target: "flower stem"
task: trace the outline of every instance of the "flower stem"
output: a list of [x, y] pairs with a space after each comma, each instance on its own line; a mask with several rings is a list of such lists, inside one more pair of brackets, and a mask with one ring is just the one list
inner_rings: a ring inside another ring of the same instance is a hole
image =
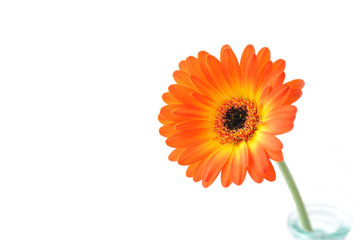
[[306, 211], [305, 206], [303, 202], [295, 182], [284, 160], [281, 162], [277, 162], [278, 166], [281, 171], [294, 199], [297, 209], [299, 218], [302, 226], [305, 230], [312, 232], [313, 231]]

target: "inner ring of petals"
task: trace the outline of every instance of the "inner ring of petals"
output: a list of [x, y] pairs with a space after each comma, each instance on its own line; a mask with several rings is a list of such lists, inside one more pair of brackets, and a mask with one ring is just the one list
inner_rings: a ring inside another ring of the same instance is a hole
[[257, 129], [257, 126], [260, 121], [261, 117], [257, 114], [257, 106], [255, 102], [244, 98], [235, 98], [228, 99], [222, 104], [218, 107], [217, 112], [215, 118], [215, 122], [213, 130], [217, 135], [213, 138], [218, 141], [222, 144], [234, 144], [238, 145], [241, 141], [247, 141], [253, 137], [254, 133]]

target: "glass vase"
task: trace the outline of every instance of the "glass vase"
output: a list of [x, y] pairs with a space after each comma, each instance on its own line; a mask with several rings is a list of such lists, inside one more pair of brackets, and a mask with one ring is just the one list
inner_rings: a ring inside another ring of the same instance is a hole
[[288, 218], [288, 227], [295, 240], [344, 240], [346, 236], [350, 230], [351, 226], [351, 220], [349, 216], [342, 211], [334, 207], [326, 205], [320, 204], [314, 204], [310, 205], [306, 205], [306, 209], [308, 213], [310, 221], [314, 231], [312, 233], [305, 230], [301, 227], [300, 222], [298, 216], [297, 210], [292, 211]]

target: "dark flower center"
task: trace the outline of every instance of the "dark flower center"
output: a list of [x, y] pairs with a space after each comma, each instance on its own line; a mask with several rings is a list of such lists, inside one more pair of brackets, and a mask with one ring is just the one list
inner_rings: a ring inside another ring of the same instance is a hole
[[224, 118], [224, 124], [227, 129], [231, 130], [235, 130], [242, 129], [244, 126], [248, 116], [248, 112], [246, 107], [237, 108], [233, 107], [230, 107], [226, 112]]
[[217, 109], [217, 112], [215, 116], [214, 128], [213, 129], [216, 135], [213, 139], [220, 142], [220, 144], [238, 144], [243, 141], [247, 141], [252, 138], [254, 134], [261, 119], [257, 112], [257, 106], [255, 102], [244, 98], [238, 98], [234, 97], [230, 99], [226, 99]]

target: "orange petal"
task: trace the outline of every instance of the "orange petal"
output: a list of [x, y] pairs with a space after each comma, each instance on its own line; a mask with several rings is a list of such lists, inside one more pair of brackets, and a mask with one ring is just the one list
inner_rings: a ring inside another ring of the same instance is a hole
[[215, 179], [218, 175], [221, 170], [228, 159], [229, 155], [230, 155], [232, 150], [228, 148], [224, 148], [222, 147], [209, 158], [204, 168], [204, 171], [202, 175], [202, 181], [206, 183], [211, 181]]
[[227, 80], [227, 81], [231, 87], [233, 89], [237, 91], [240, 87], [241, 75], [240, 67], [237, 59], [236, 56], [230, 46], [226, 45], [222, 47], [221, 54], [221, 61], [224, 67], [225, 73]]
[[[233, 182], [237, 185], [241, 185], [243, 182], [246, 176], [246, 166], [245, 168], [243, 164], [244, 160], [244, 150], [240, 150], [247, 146], [246, 145], [243, 141], [243, 146], [237, 151], [233, 154], [232, 163], [232, 178]], [[248, 152], [247, 154], [247, 163], [248, 161]]]
[[196, 58], [192, 56], [191, 56], [186, 59], [186, 63], [189, 71], [191, 74], [192, 75], [196, 76], [200, 78], [205, 79], [205, 75], [204, 75], [202, 70], [200, 66], [199, 60]]
[[209, 112], [201, 108], [192, 107], [188, 106], [183, 106], [173, 110], [173, 112], [174, 114], [180, 116], [191, 118], [202, 118], [206, 119], [209, 118]]
[[283, 145], [281, 141], [276, 137], [273, 135], [263, 132], [258, 132], [257, 137], [257, 142], [267, 150], [274, 151], [281, 151], [283, 147]]
[[278, 119], [274, 119], [266, 121], [262, 126], [262, 131], [276, 135], [283, 134], [288, 132], [292, 130], [294, 126], [293, 119], [284, 119], [280, 118]]
[[204, 131], [198, 130], [192, 130], [194, 131], [189, 131], [185, 132], [181, 131], [182, 132], [177, 132], [171, 136], [167, 138], [166, 143], [168, 146], [176, 148], [185, 148], [190, 146], [195, 143], [205, 141], [205, 140], [210, 138], [209, 134], [203, 130]]
[[258, 84], [257, 80], [258, 70], [258, 66], [257, 59], [256, 55], [252, 54], [248, 57], [246, 64], [245, 71], [245, 75], [244, 73], [246, 84], [245, 82], [246, 88], [247, 90], [253, 93], [255, 90]]
[[221, 93], [228, 95], [230, 92], [230, 88], [229, 84], [226, 79], [225, 76], [221, 62], [218, 59], [211, 55], [208, 55], [206, 59], [208, 70], [212, 78], [212, 79], [216, 80], [215, 83], [217, 87], [216, 90]]
[[213, 107], [215, 106], [215, 102], [210, 98], [205, 95], [195, 92], [191, 93], [191, 95], [194, 99], [203, 104], [209, 107]]
[[245, 142], [241, 142], [240, 146], [239, 147], [239, 153], [240, 161], [242, 166], [246, 167], [248, 164], [249, 159], [248, 152], [247, 144]]
[[260, 89], [263, 89], [266, 85], [270, 85], [273, 88], [280, 86], [283, 82], [285, 78], [285, 73], [282, 71], [276, 71], [272, 72], [266, 77], [265, 78], [261, 85], [260, 84]]
[[190, 74], [186, 72], [180, 71], [179, 72], [178, 70], [173, 73], [173, 77], [176, 82], [177, 83], [184, 86], [191, 87], [192, 87], [192, 83], [190, 81]]
[[166, 116], [167, 114], [165, 112], [169, 113], [173, 111], [175, 109], [186, 105], [180, 104], [168, 104], [170, 105], [166, 105], [161, 108], [160, 113], [162, 114], [163, 112]]
[[266, 150], [266, 152], [269, 157], [270, 158], [278, 162], [283, 161], [284, 159], [282, 151], [274, 152], [275, 151]]
[[[243, 76], [244, 72], [245, 74], [246, 63], [248, 59], [248, 58], [251, 54], [255, 54], [255, 50], [253, 46], [254, 45], [247, 45], [242, 54], [240, 62], [241, 75]], [[243, 77], [242, 79], [244, 79]]]
[[183, 59], [179, 64], [179, 68], [181, 71], [189, 73], [189, 71], [186, 63]]
[[175, 133], [177, 130], [174, 128], [175, 124], [174, 122], [167, 124], [161, 127], [159, 130], [160, 135], [165, 136], [163, 137], [168, 137]]
[[257, 56], [259, 67], [259, 69], [262, 69], [267, 62], [270, 61], [270, 50], [266, 47], [262, 48], [257, 54]]
[[181, 103], [170, 94], [172, 93], [167, 92], [163, 94], [162, 97], [163, 101], [168, 104], [177, 104]]
[[170, 154], [168, 158], [170, 161], [177, 161], [178, 157], [182, 152], [184, 149], [185, 148], [177, 148], [173, 150]]
[[181, 165], [189, 165], [202, 160], [207, 160], [215, 151], [214, 147], [209, 144], [206, 142], [199, 142], [197, 143], [192, 145], [184, 150], [179, 158], [178, 163]]
[[186, 173], [186, 176], [189, 177], [193, 177], [196, 170], [199, 164], [199, 162], [195, 162], [197, 163], [194, 163], [188, 166]]
[[287, 99], [289, 95], [290, 91], [290, 90], [289, 86], [285, 85], [280, 85], [282, 86], [277, 87], [273, 90], [272, 90], [270, 94], [263, 99], [263, 104], [264, 108], [270, 110], [283, 104]]
[[279, 106], [273, 109], [269, 113], [266, 117], [267, 118], [269, 118], [269, 116], [276, 117], [279, 115], [277, 114], [281, 114], [285, 112], [289, 112], [295, 114], [296, 114], [297, 110], [297, 107], [293, 105], [282, 105], [280, 106]]
[[215, 80], [214, 80], [209, 72], [207, 64], [207, 59], [210, 54], [204, 51], [200, 51], [198, 55], [199, 63], [202, 71], [205, 77], [205, 79], [214, 89], [218, 89], [218, 87]]
[[261, 147], [256, 145], [252, 147], [249, 147], [249, 164], [247, 168], [248, 171], [251, 177], [256, 183], [260, 183], [263, 181], [265, 173], [266, 173], [268, 165], [267, 160], [267, 156], [264, 149]]
[[285, 104], [291, 104], [297, 101], [302, 95], [302, 91], [299, 89], [292, 89], [290, 92], [290, 93], [288, 97], [284, 103]]
[[292, 119], [294, 120], [296, 115], [297, 109], [295, 106], [291, 105], [282, 105], [280, 106], [275, 108], [266, 115], [263, 120], [265, 122], [269, 120], [280, 118]]
[[232, 160], [230, 157], [225, 164], [222, 170], [221, 175], [221, 182], [223, 187], [229, 187], [231, 185], [232, 181], [231, 166]]
[[254, 166], [254, 165], [253, 161], [247, 169], [248, 172], [253, 181], [257, 183], [262, 183], [264, 178], [264, 174], [261, 174], [257, 172]]
[[206, 182], [204, 181], [202, 181], [202, 184], [204, 188], [208, 188], [212, 183], [213, 185], [213, 183], [216, 179], [218, 176], [220, 172], [218, 172], [213, 178]]
[[200, 92], [209, 97], [213, 99], [217, 96], [221, 95], [215, 90], [215, 89], [211, 83], [195, 76], [191, 75], [190, 79], [191, 79], [192, 84], [194, 84], [199, 91]]
[[[258, 75], [258, 81], [257, 79], [258, 85], [257, 89], [258, 91], [259, 92], [263, 90], [264, 86], [271, 85], [266, 82], [265, 82], [267, 77], [271, 72], [272, 67], [272, 63], [273, 62], [269, 61], [267, 62], [266, 62]], [[260, 87], [263, 86], [262, 88]]]
[[260, 109], [262, 108], [264, 101], [271, 91], [271, 87], [269, 84], [265, 86], [262, 91], [259, 91], [258, 96], [259, 94], [259, 98], [258, 98], [260, 101]]
[[272, 71], [274, 71], [279, 70], [284, 71], [286, 64], [286, 63], [283, 59], [280, 59], [276, 60], [273, 64]]
[[159, 114], [158, 117], [159, 122], [165, 125], [166, 124], [168, 124], [172, 122], [172, 121], [167, 118], [163, 115]]
[[159, 119], [164, 125], [163, 121], [165, 120], [166, 121], [165, 125], [167, 123], [173, 122], [172, 121], [176, 122], [180, 122], [185, 119], [184, 118], [184, 117], [176, 115], [173, 113], [174, 109], [179, 108], [185, 106], [182, 104], [173, 104], [171, 105], [167, 105], [161, 108], [159, 116], [158, 120]]
[[172, 95], [175, 98], [182, 103], [189, 106], [197, 106], [199, 105], [197, 101], [190, 95], [194, 90], [190, 88], [181, 85], [175, 84], [173, 84], [168, 87], [169, 91]]
[[193, 176], [193, 180], [196, 182], [200, 181], [202, 179], [202, 175], [204, 171], [204, 168], [208, 160], [209, 159], [204, 159], [198, 162], [199, 163], [195, 171], [194, 172]]
[[195, 129], [211, 129], [211, 124], [209, 121], [201, 120], [189, 120], [187, 121], [186, 121], [179, 123], [174, 126], [175, 129], [183, 131]]
[[264, 177], [265, 177], [266, 180], [271, 181], [275, 181], [276, 177], [276, 174], [274, 168], [272, 164], [269, 160], [267, 160], [268, 162], [268, 167]]
[[302, 90], [301, 89], [304, 87], [305, 83], [302, 79], [297, 79], [293, 80], [289, 82], [285, 83], [286, 85], [290, 86], [290, 88], [298, 89]]

